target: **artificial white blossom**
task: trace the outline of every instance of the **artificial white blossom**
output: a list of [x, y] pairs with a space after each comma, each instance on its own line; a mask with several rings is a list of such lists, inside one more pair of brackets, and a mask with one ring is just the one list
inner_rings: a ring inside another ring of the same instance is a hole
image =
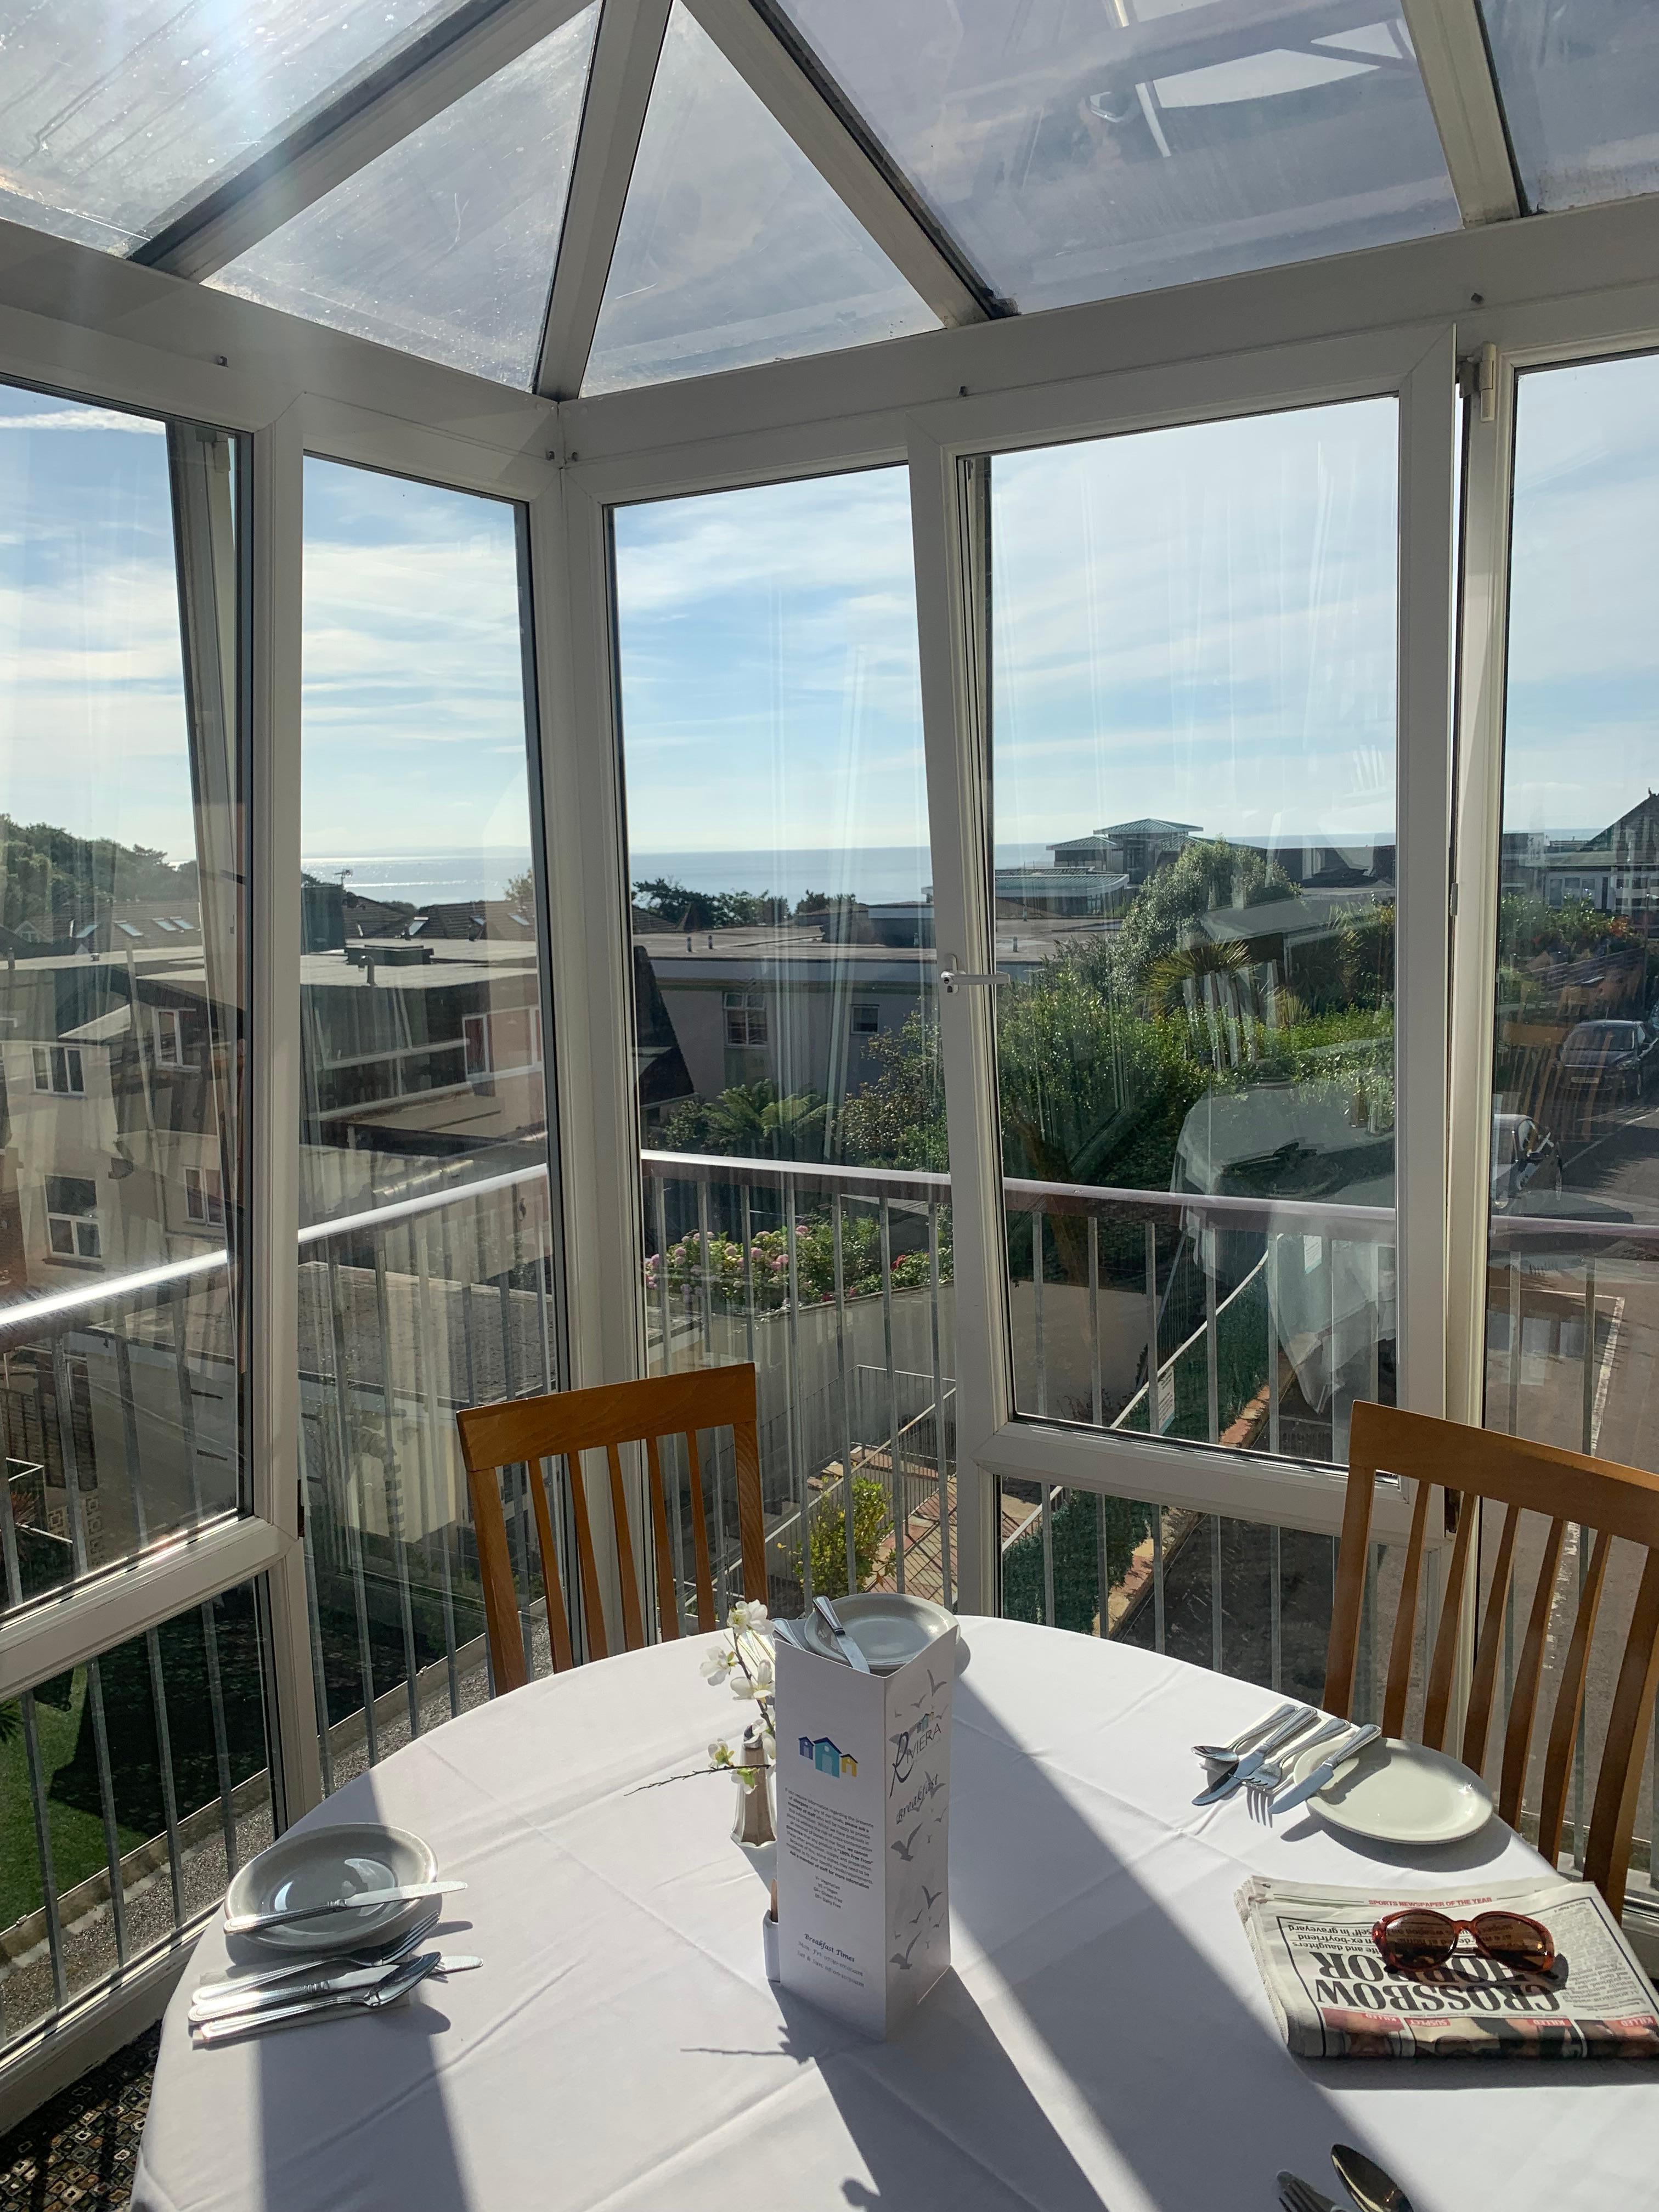
[[742, 1600], [733, 1603], [728, 1615], [728, 1626], [735, 1635], [757, 1628], [768, 1618], [767, 1604], [758, 1600]]
[[717, 1685], [725, 1680], [737, 1665], [737, 1656], [734, 1650], [724, 1647], [707, 1652], [701, 1662], [701, 1670], [705, 1680], [712, 1685]]
[[751, 1700], [758, 1698], [760, 1692], [756, 1681], [740, 1671], [734, 1671], [729, 1678], [729, 1685], [732, 1696], [740, 1700]]

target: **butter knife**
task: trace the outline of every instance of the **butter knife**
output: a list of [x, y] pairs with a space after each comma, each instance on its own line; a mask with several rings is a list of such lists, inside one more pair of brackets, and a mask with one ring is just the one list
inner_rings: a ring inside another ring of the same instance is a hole
[[231, 1934], [259, 1934], [264, 1930], [341, 1911], [376, 1908], [460, 1891], [467, 1886], [459, 1879], [447, 1879], [361, 1891], [347, 1897], [270, 1911], [228, 1915], [223, 1926]]
[[1337, 1768], [1381, 1735], [1381, 1727], [1373, 1723], [1359, 1729], [1299, 1782], [1281, 1791], [1272, 1802], [1271, 1814], [1275, 1815], [1292, 1809], [1332, 1782]]
[[834, 1637], [837, 1649], [854, 1670], [866, 1675], [872, 1673], [869, 1662], [854, 1639], [841, 1621], [830, 1599], [819, 1594], [815, 1600], [815, 1607]]
[[[313, 1972], [309, 1978], [247, 1990], [197, 1991], [187, 2016], [191, 2026], [304, 2003], [320, 1997], [378, 1989], [401, 1971], [402, 1962], [331, 1972]], [[482, 1966], [482, 1958], [471, 1954], [440, 1954], [430, 1971], [440, 1977]]]
[[313, 2019], [356, 2011], [374, 2011], [398, 2002], [437, 1969], [440, 1954], [431, 1952], [404, 1962], [373, 1988], [333, 1995], [255, 2012], [241, 2012], [197, 2024], [193, 2032], [198, 2044], [211, 2045]]

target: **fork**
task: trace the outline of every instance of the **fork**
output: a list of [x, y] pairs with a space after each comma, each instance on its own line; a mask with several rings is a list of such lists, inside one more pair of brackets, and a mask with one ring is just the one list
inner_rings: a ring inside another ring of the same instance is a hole
[[1255, 1771], [1243, 1784], [1252, 1817], [1271, 1825], [1271, 1806], [1273, 1798], [1286, 1779], [1286, 1771], [1307, 1750], [1350, 1729], [1352, 1722], [1340, 1718], [1330, 1720], [1314, 1733], [1297, 1741]]
[[1281, 2171], [1278, 2176], [1280, 2202], [1285, 2212], [1340, 2212], [1334, 2200], [1322, 2194], [1298, 2176], [1287, 2171]]

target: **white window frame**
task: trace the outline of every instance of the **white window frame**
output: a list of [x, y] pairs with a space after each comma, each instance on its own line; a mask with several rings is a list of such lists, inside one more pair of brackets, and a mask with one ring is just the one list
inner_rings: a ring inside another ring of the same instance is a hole
[[[32, 1047], [34, 1087], [37, 1093], [67, 1097], [85, 1097], [83, 1054], [81, 1048], [60, 1043], [38, 1044]], [[64, 1080], [58, 1080], [61, 1070]]]
[[184, 1170], [186, 1218], [196, 1224], [213, 1228], [223, 1228], [225, 1218], [222, 1173], [217, 1168], [187, 1165]]
[[152, 1009], [155, 1060], [159, 1067], [178, 1070], [185, 1067], [183, 1011], [179, 1009], [156, 1007]]
[[[727, 1049], [757, 1049], [767, 1048], [769, 1041], [769, 1009], [766, 994], [759, 989], [727, 989], [721, 994], [725, 1044]], [[742, 1036], [734, 1035], [734, 1028], [741, 1028]], [[757, 1021], [759, 1035], [755, 1034]]]

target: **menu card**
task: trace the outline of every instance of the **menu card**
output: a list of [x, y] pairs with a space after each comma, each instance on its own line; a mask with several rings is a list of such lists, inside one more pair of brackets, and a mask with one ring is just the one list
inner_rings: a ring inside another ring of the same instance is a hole
[[890, 1675], [868, 1675], [778, 1638], [776, 1648], [777, 1869], [781, 1983], [875, 2039], [891, 2036], [946, 1970], [951, 1958], [948, 1880], [951, 1722], [958, 1633], [954, 1626]]

